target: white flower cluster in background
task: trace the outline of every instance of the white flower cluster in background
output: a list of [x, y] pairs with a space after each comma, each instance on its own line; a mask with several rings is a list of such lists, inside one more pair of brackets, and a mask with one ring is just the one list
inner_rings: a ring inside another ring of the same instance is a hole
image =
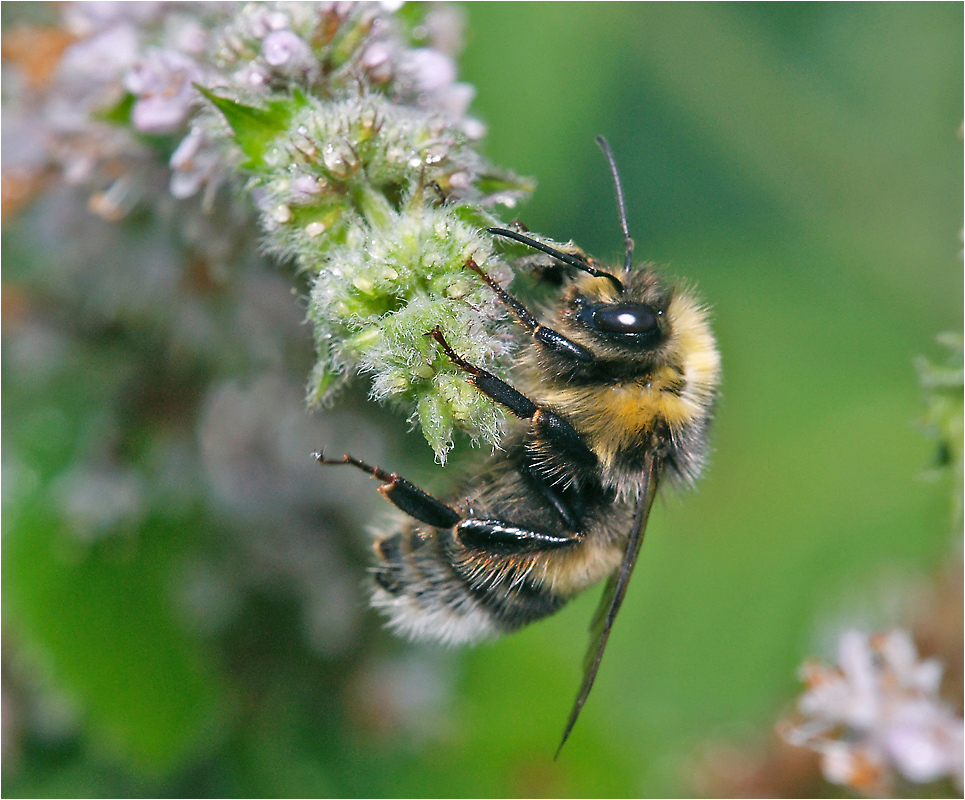
[[837, 667], [807, 662], [801, 669], [807, 689], [798, 702], [799, 720], [782, 726], [781, 733], [789, 743], [813, 749], [820, 754], [825, 779], [865, 794], [878, 796], [892, 793], [897, 779], [923, 784], [950, 778], [961, 792], [963, 777], [963, 721], [938, 697], [943, 669], [936, 659], [920, 659], [912, 638], [900, 629], [872, 637], [856, 631], [845, 632], [839, 641]]

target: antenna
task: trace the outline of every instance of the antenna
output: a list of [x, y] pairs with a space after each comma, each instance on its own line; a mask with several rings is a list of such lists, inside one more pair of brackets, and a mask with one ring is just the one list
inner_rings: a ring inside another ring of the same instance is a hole
[[514, 231], [500, 228], [488, 228], [487, 231], [493, 234], [512, 239], [545, 253], [563, 262], [597, 277], [604, 277], [610, 280], [622, 295], [624, 289], [623, 284], [613, 275], [590, 265], [584, 259], [548, 246], [537, 240]]
[[628, 226], [624, 195], [620, 178], [615, 160], [607, 140], [602, 136], [598, 136], [596, 140], [607, 159], [614, 183], [616, 192], [620, 222], [625, 241], [625, 258], [624, 271], [629, 273], [632, 267], [632, 258], [634, 246], [634, 242], [630, 235]]

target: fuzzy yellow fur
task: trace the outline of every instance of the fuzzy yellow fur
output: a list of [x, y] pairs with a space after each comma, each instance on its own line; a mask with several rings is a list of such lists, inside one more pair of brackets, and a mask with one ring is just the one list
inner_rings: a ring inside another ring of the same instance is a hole
[[666, 363], [654, 371], [647, 379], [618, 384], [583, 387], [554, 385], [534, 387], [533, 394], [537, 400], [567, 417], [587, 438], [590, 446], [606, 467], [612, 466], [617, 453], [639, 439], [661, 421], [666, 422], [672, 435], [687, 425], [699, 422], [709, 414], [720, 378], [720, 358], [713, 335], [710, 330], [707, 311], [688, 293], [679, 291], [674, 294], [666, 313], [671, 327], [671, 334], [664, 348]]
[[544, 559], [542, 582], [554, 592], [563, 596], [575, 595], [613, 573], [619, 566], [623, 557], [625, 546], [616, 542], [602, 542], [588, 539], [575, 548], [561, 554], [555, 554], [550, 558]]

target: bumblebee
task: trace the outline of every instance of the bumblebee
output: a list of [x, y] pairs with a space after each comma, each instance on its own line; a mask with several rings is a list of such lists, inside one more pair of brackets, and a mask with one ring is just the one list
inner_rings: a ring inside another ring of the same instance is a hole
[[387, 616], [390, 628], [414, 638], [461, 645], [508, 632], [558, 611], [568, 600], [602, 579], [608, 579], [592, 628], [583, 681], [562, 736], [562, 749], [588, 696], [640, 550], [657, 487], [666, 483], [692, 484], [704, 466], [708, 433], [720, 381], [720, 357], [705, 307], [686, 287], [661, 280], [650, 265], [635, 267], [620, 178], [608, 143], [597, 139], [612, 172], [625, 248], [624, 268], [617, 274], [576, 248], [558, 250], [519, 231], [491, 227], [490, 233], [520, 242], [551, 257], [565, 272], [559, 301], [539, 318], [472, 261], [467, 264], [504, 304], [523, 333], [517, 387], [462, 359], [437, 328], [430, 334], [471, 384], [517, 419], [483, 470], [449, 501], [438, 500], [405, 479], [347, 455], [335, 461], [316, 454], [319, 463], [352, 465], [381, 481], [380, 493], [413, 520], [405, 528], [376, 540], [372, 604]]

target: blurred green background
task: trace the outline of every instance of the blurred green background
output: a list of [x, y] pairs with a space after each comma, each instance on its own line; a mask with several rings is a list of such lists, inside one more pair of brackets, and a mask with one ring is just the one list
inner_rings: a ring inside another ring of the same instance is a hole
[[[177, 484], [197, 478], [190, 470], [151, 471], [160, 438], [205, 451], [207, 439], [178, 429], [178, 409], [189, 407], [231, 428], [230, 408], [200, 399], [210, 365], [159, 365], [157, 334], [135, 324], [92, 337], [51, 375], [20, 373], [4, 339], [4, 795], [671, 796], [694, 794], [695, 755], [712, 742], [751, 743], [764, 738], [798, 693], [796, 667], [810, 654], [829, 655], [835, 631], [849, 624], [879, 626], [900, 620], [902, 589], [937, 568], [953, 550], [947, 487], [925, 479], [936, 449], [915, 423], [923, 409], [912, 361], [918, 353], [937, 358], [936, 334], [962, 326], [962, 7], [960, 3], [770, 4], [476, 3], [465, 6], [468, 40], [460, 75], [479, 90], [473, 111], [489, 126], [486, 153], [495, 163], [537, 178], [540, 188], [518, 216], [531, 229], [617, 261], [622, 249], [610, 179], [593, 137], [607, 135], [622, 171], [636, 253], [691, 281], [712, 306], [726, 374], [709, 470], [698, 491], [660, 503], [593, 693], [558, 763], [551, 758], [577, 687], [597, 590], [519, 634], [473, 650], [446, 651], [396, 642], [363, 607], [366, 530], [383, 508], [363, 476], [342, 476], [351, 508], [329, 501], [315, 509], [321, 531], [339, 531], [330, 559], [294, 582], [288, 567], [271, 568], [286, 540], [238, 545], [230, 514]], [[142, 493], [159, 499], [121, 533], [78, 545], [55, 501], [74, 453], [119, 428], [121, 460], [141, 466]], [[476, 456], [467, 450], [442, 472], [399, 414], [347, 400], [314, 434], [370, 459], [440, 491]], [[28, 295], [44, 257], [31, 244], [37, 225], [4, 224], [4, 283]], [[323, 484], [327, 479], [307, 457], [273, 480]], [[132, 375], [158, 375], [153, 397], [128, 398]], [[304, 335], [289, 361], [307, 372], [311, 346]], [[226, 596], [233, 563], [254, 573]], [[243, 368], [219, 364], [221, 379], [250, 381]], [[188, 581], [201, 564], [222, 578]], [[305, 596], [319, 619], [306, 635]], [[326, 630], [337, 630], [343, 645], [326, 647]], [[365, 420], [365, 436], [352, 436], [355, 416]], [[306, 451], [331, 442], [297, 439]], [[187, 580], [194, 604], [178, 603]], [[290, 524], [266, 518], [268, 531]], [[197, 619], [214, 606], [217, 620]]]

